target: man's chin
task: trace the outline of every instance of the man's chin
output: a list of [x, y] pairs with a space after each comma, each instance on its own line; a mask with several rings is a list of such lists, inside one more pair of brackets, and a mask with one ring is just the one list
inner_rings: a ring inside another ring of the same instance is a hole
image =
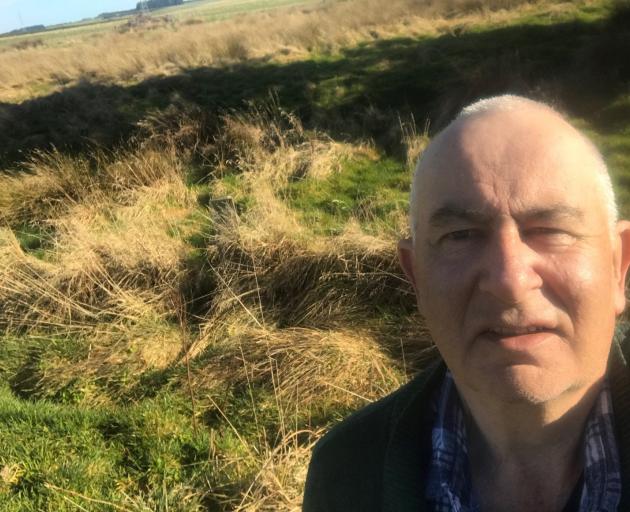
[[486, 392], [502, 401], [513, 403], [541, 404], [558, 398], [574, 387], [575, 384], [566, 373], [551, 370], [534, 365], [523, 364], [508, 366], [495, 373], [492, 382], [488, 382], [488, 388]]

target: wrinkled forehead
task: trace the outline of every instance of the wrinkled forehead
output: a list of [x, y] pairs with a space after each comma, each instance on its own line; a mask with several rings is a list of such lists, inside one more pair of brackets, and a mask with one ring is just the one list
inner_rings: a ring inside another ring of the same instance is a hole
[[437, 137], [425, 153], [417, 181], [418, 221], [442, 203], [459, 203], [463, 207], [514, 208], [543, 207], [550, 202], [597, 209], [602, 197], [593, 191], [597, 184], [597, 173], [601, 171], [601, 162], [585, 138], [558, 115], [541, 109], [519, 111], [485, 113], [455, 122]]

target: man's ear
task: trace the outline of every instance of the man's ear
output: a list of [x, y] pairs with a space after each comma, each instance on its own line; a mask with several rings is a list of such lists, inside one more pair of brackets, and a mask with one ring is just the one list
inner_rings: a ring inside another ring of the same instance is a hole
[[398, 255], [400, 264], [407, 278], [417, 293], [416, 285], [414, 261], [414, 249], [412, 239], [404, 239], [399, 241], [398, 246]]
[[614, 249], [616, 287], [615, 306], [615, 311], [617, 315], [621, 314], [625, 308], [626, 299], [625, 294], [626, 278], [630, 262], [630, 221], [621, 221], [617, 223], [616, 237], [617, 235], [615, 250]]

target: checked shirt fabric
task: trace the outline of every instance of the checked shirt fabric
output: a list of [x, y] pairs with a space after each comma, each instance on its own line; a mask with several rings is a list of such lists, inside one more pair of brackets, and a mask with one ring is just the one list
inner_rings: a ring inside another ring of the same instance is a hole
[[[467, 446], [467, 438], [464, 411], [450, 371], [447, 371], [434, 403], [435, 421], [431, 432], [432, 454], [425, 494], [433, 512], [480, 512], [480, 508], [471, 483]], [[616, 512], [621, 495], [621, 480], [619, 456], [614, 431], [612, 403], [608, 382], [606, 381], [588, 418], [583, 443], [583, 455], [584, 465], [578, 512]]]

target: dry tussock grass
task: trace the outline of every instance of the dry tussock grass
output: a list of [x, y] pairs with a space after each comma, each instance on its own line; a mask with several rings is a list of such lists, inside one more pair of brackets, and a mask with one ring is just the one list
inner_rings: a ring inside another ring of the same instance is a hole
[[[143, 187], [121, 195], [116, 202], [102, 193], [90, 196], [86, 201], [69, 208], [67, 212], [50, 223], [55, 228], [57, 245], [56, 256], [60, 267], [74, 274], [91, 268], [90, 260], [98, 263], [100, 255], [108, 255], [110, 267], [118, 267], [122, 273], [127, 271], [126, 282], [133, 283], [133, 275], [142, 273], [137, 269], [148, 268], [156, 269], [163, 276], [176, 271], [186, 247], [185, 241], [175, 234], [185, 234], [185, 228], [180, 227], [197, 207], [195, 197], [181, 180], [160, 180], [150, 187]], [[175, 283], [164, 277], [165, 282]]]
[[366, 404], [392, 391], [406, 380], [405, 370], [386, 349], [388, 344], [390, 349], [400, 351], [400, 338], [391, 335], [389, 340], [382, 340], [386, 335], [381, 331], [370, 332], [366, 329], [344, 329], [328, 330], [309, 328], [267, 328], [238, 325], [237, 321], [230, 326], [231, 335], [226, 336], [226, 332], [212, 344], [212, 352], [217, 354], [194, 375], [193, 386], [197, 392], [218, 392], [226, 386], [241, 386], [273, 383], [279, 405], [288, 418], [298, 407], [303, 414], [331, 403], [347, 406]]
[[[306, 478], [306, 472], [312, 449], [317, 439], [322, 435], [323, 431], [298, 431], [289, 433], [276, 447], [265, 452], [260, 470], [255, 476], [250, 486], [245, 492], [240, 502], [233, 510], [247, 512], [262, 511], [278, 511], [297, 512], [301, 511], [302, 491]], [[300, 441], [300, 437], [308, 436], [309, 442]]]
[[430, 141], [429, 132], [429, 123], [426, 122], [422, 133], [418, 133], [417, 125], [412, 115], [410, 118], [405, 120], [399, 118], [400, 128], [400, 132], [403, 146], [405, 150], [405, 158], [407, 166], [410, 172], [414, 171], [417, 162], [420, 156]]
[[307, 248], [302, 244], [287, 240], [280, 244], [253, 244], [249, 247], [223, 241], [221, 245], [215, 245], [209, 261], [219, 278], [219, 286], [214, 295], [214, 304], [208, 314], [213, 318], [219, 318], [246, 304], [251, 311], [261, 310], [263, 318], [258, 321], [298, 326], [334, 326], [367, 314], [375, 308], [411, 303], [407, 287], [399, 274], [395, 252], [391, 245], [381, 243], [388, 248], [376, 251], [370, 237], [370, 245], [365, 248], [359, 245], [359, 240], [353, 240], [352, 245], [340, 239], [335, 238], [326, 242], [320, 241], [322, 247]]
[[135, 151], [122, 151], [109, 155], [96, 148], [89, 158], [82, 156], [71, 157], [56, 150], [49, 152], [34, 152], [23, 165], [25, 170], [15, 174], [6, 173], [0, 174], [0, 222], [14, 224], [22, 222], [35, 223], [45, 219], [58, 218], [71, 204], [99, 202], [98, 193], [115, 198], [139, 187], [150, 186], [164, 180], [181, 180], [182, 162], [177, 154], [178, 148], [172, 145], [155, 145]]
[[[0, 178], [2, 221], [8, 226], [32, 218], [52, 231], [52, 244], [42, 260], [23, 249], [10, 228], [0, 228], [0, 326], [4, 333], [43, 339], [49, 336], [78, 340], [84, 349], [72, 355], [52, 355], [39, 365], [33, 392], [47, 397], [77, 382], [83, 404], [111, 403], [130, 394], [145, 372], [190, 364], [189, 371], [178, 373], [173, 383], [197, 396], [200, 410], [216, 409], [227, 389], [263, 387], [272, 393], [279, 423], [276, 437], [271, 440], [262, 430], [255, 441], [246, 440], [248, 457], [233, 464], [257, 469], [240, 495], [224, 498], [238, 510], [298, 510], [310, 447], [322, 432], [302, 432], [293, 419], [330, 404], [348, 407], [374, 400], [401, 384], [427, 351], [421, 327], [414, 319], [402, 320], [399, 314], [388, 320], [382, 310], [411, 312], [414, 302], [399, 273], [394, 250], [396, 233], [390, 231], [379, 237], [363, 233], [356, 222], [335, 238], [317, 236], [297, 219], [281, 194], [291, 179], [320, 179], [340, 170], [345, 159], [374, 152], [369, 146], [338, 145], [321, 134], [305, 131], [297, 118], [274, 103], [221, 117], [208, 137], [195, 122], [173, 119], [146, 123], [149, 139], [137, 143], [137, 148], [87, 159], [67, 157], [58, 152], [36, 154], [30, 162], [30, 173]], [[212, 203], [202, 215], [194, 192], [184, 182], [193, 157], [201, 161], [213, 196], [220, 195], [219, 178], [231, 172], [242, 177], [242, 194], [252, 197], [252, 206], [240, 213], [231, 201]], [[191, 266], [192, 249], [186, 237], [207, 230], [205, 255]], [[210, 282], [210, 291], [194, 292], [197, 279]], [[230, 464], [230, 454], [222, 454], [222, 462]], [[204, 305], [193, 312], [191, 302]], [[192, 150], [182, 151], [183, 140]]]
[[335, 142], [323, 134], [305, 130], [299, 118], [279, 105], [277, 97], [272, 95], [263, 105], [252, 104], [244, 111], [231, 113], [221, 117], [219, 132], [210, 148], [214, 172], [220, 174], [228, 170], [247, 174], [253, 179], [263, 179], [269, 182], [276, 190], [286, 185], [289, 180], [311, 177], [321, 179], [338, 170], [344, 159], [367, 149], [362, 146], [353, 146]]
[[[313, 236], [311, 230], [300, 222], [296, 213], [289, 208], [284, 197], [284, 190], [291, 181], [306, 179], [323, 179], [341, 169], [344, 162], [359, 156], [374, 156], [375, 150], [369, 145], [338, 143], [319, 133], [305, 130], [297, 117], [279, 106], [276, 98], [272, 97], [264, 106], [251, 105], [248, 110], [223, 116], [219, 121], [218, 133], [213, 139], [213, 143], [202, 150], [211, 166], [211, 177], [220, 177], [228, 172], [240, 175], [239, 189], [227, 188], [223, 182], [215, 181], [212, 185], [213, 195], [218, 198], [228, 196], [237, 201], [244, 198], [253, 198], [249, 210], [235, 217], [232, 207], [215, 213], [220, 217], [215, 227], [217, 240], [228, 237], [217, 245], [266, 246], [282, 245], [285, 240], [306, 240], [311, 251], [325, 242]], [[210, 246], [209, 251], [217, 251], [216, 246]]]
[[370, 39], [396, 35], [414, 35], [448, 31], [455, 25], [459, 26], [483, 18], [499, 22], [505, 14], [501, 10], [528, 3], [541, 3], [519, 0], [393, 0], [383, 9], [382, 0], [351, 0], [344, 2], [326, 3], [318, 7], [285, 9], [239, 16], [231, 20], [213, 23], [170, 25], [148, 31], [113, 32], [66, 46], [41, 46], [0, 52], [0, 67], [3, 71], [3, 82], [0, 86], [1, 97], [15, 102], [35, 84], [46, 84], [54, 89], [82, 80], [125, 82], [141, 80], [149, 76], [174, 73], [194, 67], [229, 64], [246, 60], [276, 58], [282, 60], [299, 58], [314, 50], [328, 50]]
[[[86, 216], [82, 209], [97, 210], [105, 205], [76, 206], [63, 218], [54, 221], [58, 236], [52, 258], [42, 261], [24, 252], [11, 232], [5, 235], [2, 246], [2, 262], [0, 266], [0, 295], [3, 305], [0, 315], [0, 325], [6, 333], [27, 333], [36, 337], [44, 333], [62, 336], [78, 336], [94, 347], [87, 360], [69, 367], [60, 360], [58, 368], [50, 361], [51, 373], [42, 377], [42, 386], [53, 390], [78, 376], [107, 380], [114, 377], [118, 369], [145, 370], [152, 367], [162, 367], [173, 361], [182, 347], [182, 335], [168, 324], [175, 308], [176, 292], [183, 275], [181, 260], [185, 254], [182, 242], [168, 237], [164, 230], [174, 219], [151, 213], [143, 218], [142, 213], [149, 212], [136, 204], [135, 207], [121, 207], [122, 212], [114, 213], [108, 224]], [[130, 214], [129, 209], [135, 210], [127, 226], [116, 224], [120, 218]]]
[[[24, 251], [11, 230], [3, 228], [0, 243], [0, 301], [4, 304], [0, 314], [0, 326], [6, 334], [16, 333], [39, 337], [47, 335], [80, 337], [90, 348], [87, 358], [72, 365], [62, 359], [47, 361], [38, 387], [52, 393], [76, 378], [108, 384], [119, 381], [128, 374], [169, 366], [181, 351], [184, 343], [182, 330], [171, 324], [179, 306], [179, 287], [186, 273], [183, 263], [189, 250], [184, 240], [187, 230], [196, 228], [187, 222], [196, 205], [196, 196], [184, 185], [181, 164], [171, 147], [145, 149], [108, 156], [101, 154], [93, 161], [63, 156], [57, 152], [37, 155], [30, 163], [31, 173], [4, 177], [3, 220], [10, 225], [28, 220], [52, 231], [52, 242], [43, 260]], [[94, 392], [96, 402], [105, 399]]]
[[[172, 289], [178, 283], [182, 257], [186, 247], [183, 240], [170, 235], [170, 230], [186, 219], [195, 205], [193, 196], [181, 181], [172, 183], [158, 181], [151, 187], [144, 187], [120, 195], [117, 202], [101, 190], [85, 196], [81, 202], [72, 197], [63, 207], [63, 215], [56, 218], [43, 217], [41, 221], [55, 230], [54, 247], [49, 258], [44, 261], [27, 254], [22, 250], [12, 234], [5, 235], [2, 263], [4, 300], [6, 305], [23, 303], [35, 310], [39, 304], [49, 304], [50, 315], [44, 315], [39, 310], [35, 326], [43, 324], [65, 326], [73, 323], [73, 319], [103, 316], [103, 297], [116, 297], [116, 290], [144, 288], [159, 292]], [[33, 211], [32, 205], [24, 204], [28, 211]], [[20, 327], [29, 327], [31, 323], [25, 322]], [[20, 316], [10, 312], [12, 319]], [[29, 175], [23, 180], [31, 181]]]
[[26, 173], [16, 174], [0, 174], [0, 222], [13, 224], [20, 222], [32, 222], [36, 220], [57, 216], [59, 206], [65, 207], [68, 201], [73, 202], [79, 197], [87, 195], [93, 183], [90, 179], [90, 165], [87, 159], [69, 157], [56, 151], [46, 153], [38, 152], [31, 154], [29, 161], [25, 163]]

